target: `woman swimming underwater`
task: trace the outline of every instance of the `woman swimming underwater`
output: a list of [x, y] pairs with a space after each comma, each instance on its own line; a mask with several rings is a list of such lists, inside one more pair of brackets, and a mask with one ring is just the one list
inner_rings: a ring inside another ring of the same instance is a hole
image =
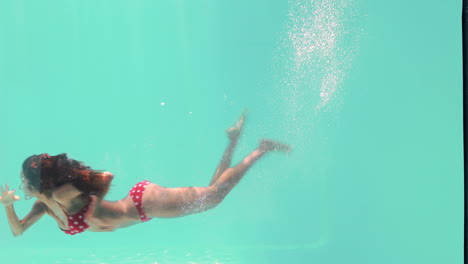
[[131, 189], [126, 197], [118, 201], [111, 201], [103, 200], [110, 186], [113, 177], [112, 173], [93, 170], [81, 162], [68, 158], [66, 153], [53, 156], [47, 154], [35, 155], [29, 157], [23, 162], [21, 174], [23, 189], [27, 195], [37, 199], [28, 215], [20, 221], [13, 207], [13, 203], [20, 199], [8, 185], [0, 186], [0, 203], [4, 205], [12, 233], [16, 236], [20, 235], [43, 216], [45, 213], [55, 219], [60, 229], [67, 234], [74, 235], [86, 230], [95, 232], [108, 231], [129, 226], [155, 218], [174, 218], [202, 212], [213, 208], [218, 205], [239, 181], [252, 165], [267, 153], [273, 151], [288, 152], [292, 149], [287, 145], [276, 141], [261, 139], [258, 147], [254, 150], [237, 165], [230, 168], [231, 158], [237, 144], [244, 125], [245, 118], [243, 114], [236, 125], [227, 130], [229, 142], [221, 161], [208, 187], [192, 187], [166, 188], [147, 181], [139, 182]]

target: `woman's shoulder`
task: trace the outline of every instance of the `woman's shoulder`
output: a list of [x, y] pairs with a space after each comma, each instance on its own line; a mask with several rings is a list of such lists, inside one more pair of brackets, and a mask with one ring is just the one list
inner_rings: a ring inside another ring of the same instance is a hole
[[75, 198], [81, 194], [82, 194], [82, 191], [81, 191], [72, 184], [68, 183], [61, 186], [55, 189], [52, 194], [52, 198], [55, 200], [63, 203], [63, 201], [68, 201]]
[[113, 173], [109, 172], [110, 171], [106, 171], [102, 173], [102, 176], [112, 178], [114, 177]]

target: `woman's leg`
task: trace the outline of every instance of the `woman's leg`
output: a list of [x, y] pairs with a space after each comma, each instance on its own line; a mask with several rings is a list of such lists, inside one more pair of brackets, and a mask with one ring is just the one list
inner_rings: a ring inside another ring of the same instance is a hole
[[242, 178], [247, 170], [266, 153], [273, 151], [289, 152], [291, 150], [289, 146], [279, 142], [268, 140], [262, 140], [258, 148], [248, 155], [244, 160], [234, 167], [226, 169], [211, 186], [205, 187], [194, 187], [166, 188], [153, 184], [148, 185], [143, 198], [143, 205], [145, 213], [149, 217], [169, 218], [178, 217], [201, 212], [211, 209], [218, 205]]
[[229, 139], [229, 144], [225, 150], [221, 160], [213, 176], [209, 185], [210, 186], [216, 181], [223, 172], [231, 166], [231, 162], [233, 153], [236, 147], [240, 137], [243, 127], [245, 120], [245, 111], [234, 126], [226, 130], [227, 135]]
[[218, 179], [213, 185], [218, 188], [218, 195], [221, 195], [222, 199], [223, 199], [241, 179], [247, 170], [260, 158], [265, 154], [272, 151], [290, 152], [291, 148], [286, 144], [280, 142], [264, 139], [260, 143], [258, 148], [248, 155], [244, 160], [234, 167], [226, 169], [226, 170]]

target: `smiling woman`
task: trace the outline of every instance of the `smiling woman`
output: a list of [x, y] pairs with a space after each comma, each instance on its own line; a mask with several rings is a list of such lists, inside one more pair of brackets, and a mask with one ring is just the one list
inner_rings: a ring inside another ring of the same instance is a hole
[[127, 227], [137, 223], [149, 221], [152, 217], [161, 218], [173, 218], [201, 212], [211, 209], [218, 205], [241, 179], [247, 170], [261, 157], [265, 154], [272, 151], [288, 152], [292, 149], [288, 145], [267, 139], [262, 139], [258, 147], [253, 151], [238, 165], [230, 168], [231, 158], [240, 136], [246, 116], [242, 115], [236, 125], [226, 131], [230, 142], [224, 153], [223, 157], [208, 187], [194, 187], [166, 188], [147, 181], [139, 182], [131, 189], [126, 197], [118, 201], [108, 201], [103, 199], [107, 192], [113, 179], [113, 173], [93, 170], [81, 162], [68, 158], [66, 153], [53, 156], [47, 154], [33, 155], [29, 157], [24, 161], [21, 174], [22, 182], [22, 188], [28, 196], [38, 199], [30, 212], [24, 219], [19, 220], [13, 207], [13, 203], [20, 199], [13, 190], [9, 190], [9, 186], [2, 187], [0, 201], [6, 208], [8, 219], [12, 233], [16, 236], [21, 234], [45, 214], [50, 215], [57, 223], [60, 229], [67, 234], [73, 235], [87, 230], [96, 232], [113, 230], [120, 227]]

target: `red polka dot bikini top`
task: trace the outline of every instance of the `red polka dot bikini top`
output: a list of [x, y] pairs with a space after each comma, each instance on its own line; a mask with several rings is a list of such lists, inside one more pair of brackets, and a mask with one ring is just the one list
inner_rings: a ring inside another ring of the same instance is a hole
[[67, 217], [68, 225], [69, 230], [64, 230], [62, 229], [63, 232], [70, 235], [73, 235], [84, 232], [89, 226], [85, 221], [85, 216], [87, 211], [89, 207], [89, 204], [85, 206], [77, 213], [72, 215], [69, 215], [65, 213]]

